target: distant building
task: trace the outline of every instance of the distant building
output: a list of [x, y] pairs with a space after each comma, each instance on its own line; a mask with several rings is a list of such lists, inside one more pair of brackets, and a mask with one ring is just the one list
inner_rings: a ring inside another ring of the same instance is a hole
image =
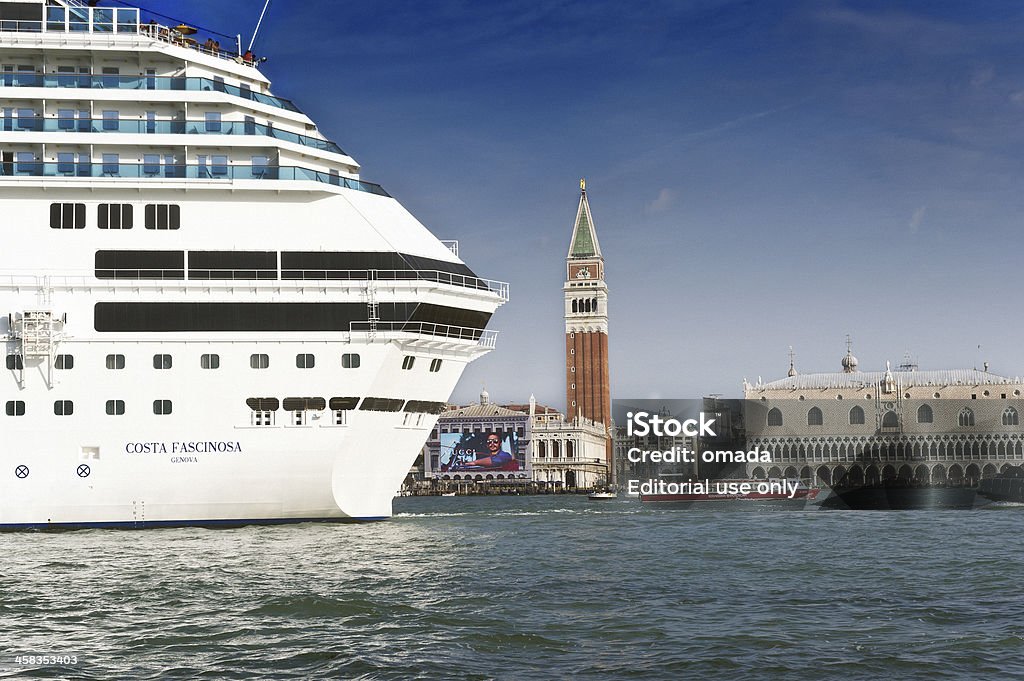
[[[527, 404], [491, 404], [488, 392], [482, 391], [479, 404], [454, 407], [441, 414], [426, 446], [424, 477], [440, 481], [468, 481], [510, 485], [534, 483], [541, 487], [560, 489], [588, 489], [607, 484], [608, 470], [605, 460], [605, 426], [580, 418], [569, 420], [553, 408], [537, 404], [533, 396]], [[516, 466], [491, 470], [476, 466], [453, 464], [453, 457], [482, 457], [486, 455], [485, 445], [488, 434], [497, 434], [503, 445], [515, 450], [510, 452], [516, 458]], [[474, 451], [462, 453], [459, 448]]]
[[915, 484], [971, 484], [1024, 463], [1024, 433], [1021, 423], [1023, 381], [975, 369], [923, 371], [909, 361], [893, 370], [887, 362], [884, 371], [862, 372], [849, 348], [838, 372], [800, 375], [791, 360], [788, 377], [766, 383], [744, 384], [746, 430], [749, 447], [759, 447], [772, 453], [772, 464], [745, 464], [751, 477], [801, 477], [832, 485], [841, 480], [851, 484], [872, 484], [892, 479]]
[[608, 354], [608, 288], [605, 281], [604, 260], [598, 240], [587, 197], [585, 181], [580, 180], [581, 194], [566, 263], [566, 280], [563, 287], [566, 343], [566, 414], [571, 422], [578, 420], [602, 425], [605, 430], [604, 438], [605, 452], [603, 459], [608, 471], [612, 469], [611, 403]]

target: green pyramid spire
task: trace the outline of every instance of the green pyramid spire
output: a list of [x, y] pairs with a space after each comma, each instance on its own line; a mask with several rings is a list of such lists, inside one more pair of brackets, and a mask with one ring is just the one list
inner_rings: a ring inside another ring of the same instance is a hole
[[591, 215], [586, 193], [585, 180], [581, 180], [581, 196], [569, 252], [569, 258], [602, 257]]

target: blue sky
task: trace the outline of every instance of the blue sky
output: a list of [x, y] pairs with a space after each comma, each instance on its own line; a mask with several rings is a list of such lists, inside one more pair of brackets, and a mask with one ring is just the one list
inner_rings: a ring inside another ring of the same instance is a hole
[[[862, 370], [876, 370], [910, 352], [925, 369], [973, 367], [987, 360], [996, 374], [1024, 375], [1020, 290], [1024, 213], [1024, 5], [1006, 2], [601, 2], [336, 2], [272, 0], [255, 46], [278, 95], [291, 98], [363, 166], [363, 178], [381, 183], [440, 238], [460, 240], [463, 259], [482, 276], [511, 282], [512, 300], [493, 318], [499, 349], [470, 366], [454, 395], [457, 401], [473, 400], [485, 382], [493, 400], [524, 401], [532, 391], [540, 401], [564, 409], [564, 350], [561, 287], [580, 177], [584, 177], [607, 266], [611, 315], [610, 352], [613, 397], [629, 398], [740, 396], [741, 381], [783, 377], [792, 344], [801, 372], [837, 371], [850, 333]], [[140, 5], [248, 40], [263, 4], [255, 0], [141, 0]]]

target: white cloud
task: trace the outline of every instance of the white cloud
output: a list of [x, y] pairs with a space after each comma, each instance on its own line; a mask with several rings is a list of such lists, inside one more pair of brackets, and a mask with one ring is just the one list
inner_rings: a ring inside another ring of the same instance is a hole
[[647, 213], [659, 213], [664, 212], [670, 208], [675, 202], [675, 192], [667, 188], [662, 188], [659, 192], [657, 198], [647, 204], [646, 209]]
[[915, 210], [908, 225], [909, 229], [912, 234], [916, 234], [919, 230], [919, 228], [923, 222], [926, 211], [926, 206], [923, 205]]

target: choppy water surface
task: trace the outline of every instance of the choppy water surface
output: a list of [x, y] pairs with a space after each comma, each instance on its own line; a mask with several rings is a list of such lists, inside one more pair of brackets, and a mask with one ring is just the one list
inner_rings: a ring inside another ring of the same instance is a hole
[[[592, 503], [582, 497], [400, 498], [392, 521], [355, 525], [306, 525], [213, 530], [91, 531], [0, 534], [0, 676], [90, 678], [396, 678], [545, 679], [578, 676], [648, 679], [869, 678], [970, 679], [1024, 677], [1024, 507], [966, 512], [776, 512], [650, 511], [631, 500]], [[77, 664], [60, 666], [17, 663], [16, 655], [77, 655]]]

